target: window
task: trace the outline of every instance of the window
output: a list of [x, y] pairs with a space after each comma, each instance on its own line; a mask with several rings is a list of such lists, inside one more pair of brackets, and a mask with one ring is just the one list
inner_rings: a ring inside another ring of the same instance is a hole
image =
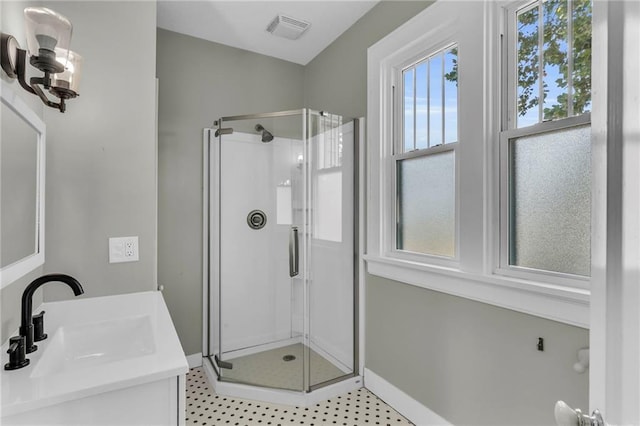
[[516, 69], [517, 80], [516, 119], [519, 128], [550, 120], [555, 120], [582, 114], [591, 111], [591, 0], [536, 0], [515, 11], [515, 17], [511, 16], [509, 20], [515, 20], [515, 33], [510, 34], [516, 44], [515, 53], [511, 50], [510, 55], [515, 55]]
[[342, 242], [343, 222], [343, 137], [342, 117], [325, 113], [318, 117], [313, 117], [310, 126], [315, 142], [315, 169], [313, 175], [314, 183], [313, 187], [314, 195], [313, 235], [316, 240]]
[[590, 172], [591, 48], [591, 4], [589, 0], [539, 0], [520, 4], [508, 12], [507, 88], [509, 117], [500, 138], [501, 164], [501, 252], [500, 267], [504, 273], [543, 274], [567, 278], [589, 277], [590, 273], [591, 176]]
[[370, 274], [584, 327], [589, 325], [590, 216], [591, 194], [590, 147], [591, 77], [590, 73], [591, 7], [587, 0], [527, 0], [518, 2], [436, 1], [413, 19], [371, 47], [368, 52], [367, 201], [367, 270]]
[[400, 77], [402, 88], [396, 101], [402, 105], [401, 120], [397, 121], [401, 129], [397, 129], [398, 140], [393, 158], [396, 171], [396, 249], [402, 251], [453, 258], [455, 254], [456, 203], [455, 176], [455, 152], [458, 140], [457, 45], [446, 47], [414, 64], [401, 70]]

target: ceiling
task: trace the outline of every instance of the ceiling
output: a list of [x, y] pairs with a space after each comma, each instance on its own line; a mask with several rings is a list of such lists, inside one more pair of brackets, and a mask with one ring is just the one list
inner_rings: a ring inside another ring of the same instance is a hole
[[[358, 0], [342, 1], [338, 0], [324, 1], [301, 0], [289, 1], [224, 1], [208, 0], [198, 1], [176, 0], [162, 0], [157, 2], [157, 27], [211, 41], [305, 65], [329, 45], [379, 1]], [[275, 36], [265, 30], [278, 13], [312, 23], [306, 32], [297, 40], [290, 40]]]

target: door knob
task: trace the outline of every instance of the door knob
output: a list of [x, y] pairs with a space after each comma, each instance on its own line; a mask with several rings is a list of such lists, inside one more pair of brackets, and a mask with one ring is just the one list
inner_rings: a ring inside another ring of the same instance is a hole
[[563, 401], [557, 401], [554, 411], [555, 420], [558, 426], [606, 426], [603, 419], [598, 409], [594, 410], [591, 416], [582, 412], [580, 409], [573, 409]]

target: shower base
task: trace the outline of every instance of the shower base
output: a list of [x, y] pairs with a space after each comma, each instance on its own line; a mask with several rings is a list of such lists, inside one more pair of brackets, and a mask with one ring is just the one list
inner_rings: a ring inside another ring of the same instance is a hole
[[[224, 360], [233, 364], [233, 369], [221, 369], [224, 380], [295, 391], [301, 391], [303, 387], [303, 363], [305, 346], [301, 343], [297, 343], [248, 355]], [[311, 375], [310, 379], [312, 384], [322, 383], [343, 376], [347, 374], [316, 352], [310, 349], [310, 365]]]
[[[209, 380], [218, 394], [235, 397], [303, 407], [311, 406], [321, 401], [358, 389], [363, 386], [363, 381], [361, 376], [350, 377], [336, 383], [308, 392], [303, 392], [303, 361], [305, 346], [301, 343], [298, 343], [224, 360], [233, 363], [233, 369], [222, 369], [223, 381], [219, 380], [213, 368], [213, 357], [205, 357], [203, 366]], [[311, 383], [316, 384], [339, 378], [347, 374], [315, 351], [310, 350], [311, 373]], [[293, 355], [293, 360], [285, 361], [284, 358]]]

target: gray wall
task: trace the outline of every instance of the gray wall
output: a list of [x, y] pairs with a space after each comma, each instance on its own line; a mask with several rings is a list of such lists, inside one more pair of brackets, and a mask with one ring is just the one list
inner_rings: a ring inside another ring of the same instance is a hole
[[367, 85], [367, 48], [372, 45], [406, 21], [420, 12], [432, 2], [426, 1], [394, 1], [382, 1], [373, 8], [305, 67], [305, 106], [313, 109], [324, 110], [347, 117], [366, 117]]
[[[579, 348], [588, 346], [588, 331], [516, 312], [368, 275], [366, 279], [366, 366], [385, 379], [454, 424], [514, 425], [519, 424], [553, 424], [553, 405], [557, 399], [563, 399], [573, 406], [588, 407], [588, 374], [578, 375], [572, 369]], [[347, 116], [366, 116], [366, 49], [429, 4], [422, 2], [382, 2], [374, 8], [308, 65], [305, 70], [305, 103], [313, 108], [321, 108]], [[544, 336], [546, 344], [545, 352], [536, 351], [538, 336]]]
[[164, 295], [186, 355], [202, 351], [202, 133], [204, 128], [213, 127], [213, 121], [222, 116], [294, 109], [303, 107], [303, 67], [292, 63], [164, 30], [157, 29], [157, 75], [159, 79], [158, 182], [158, 282], [165, 287]]
[[[41, 3], [69, 17], [74, 26], [72, 49], [82, 54], [85, 60], [84, 73], [80, 88], [81, 96], [69, 102], [67, 112], [63, 114], [43, 106], [35, 96], [29, 95], [14, 83], [16, 90], [43, 119], [47, 125], [46, 238], [45, 265], [2, 290], [2, 342], [19, 326], [20, 296], [26, 284], [43, 273], [58, 272], [72, 274], [84, 284], [86, 297], [149, 290], [155, 289], [156, 218], [155, 157], [155, 31], [156, 11], [154, 2], [59, 2]], [[138, 235], [140, 239], [140, 262], [112, 265], [108, 263], [108, 236]], [[14, 34], [24, 48], [22, 9], [34, 2], [1, 2], [2, 28]], [[56, 300], [74, 296], [59, 282], [44, 290], [45, 300]], [[43, 300], [43, 291], [38, 291], [34, 303], [35, 307]]]
[[[156, 259], [156, 183], [155, 78], [156, 2], [52, 2], [45, 4], [69, 18], [74, 26], [72, 49], [83, 55], [85, 61], [79, 97], [69, 102], [67, 112], [62, 114], [48, 107], [45, 111], [47, 138], [46, 252], [45, 272], [63, 272], [76, 277], [84, 286], [86, 297], [142, 291], [155, 289]], [[108, 237], [139, 235], [139, 262], [108, 264]], [[72, 293], [60, 284], [45, 289], [45, 300], [55, 300], [72, 297]]]
[[[458, 425], [476, 424], [495, 425], [554, 425], [553, 406], [557, 400], [563, 400], [573, 407], [588, 407], [588, 373], [578, 374], [571, 370], [579, 348], [588, 346], [588, 331], [578, 328], [445, 294], [369, 275], [366, 290], [366, 366], [452, 423]], [[544, 336], [545, 350], [541, 352], [536, 350], [537, 338]]]

